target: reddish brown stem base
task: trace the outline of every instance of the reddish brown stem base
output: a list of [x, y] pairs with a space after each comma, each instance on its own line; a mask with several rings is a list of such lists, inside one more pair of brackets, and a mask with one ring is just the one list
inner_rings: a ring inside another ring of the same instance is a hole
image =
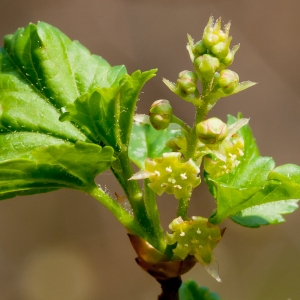
[[165, 280], [161, 280], [157, 279], [157, 281], [161, 284], [162, 292], [160, 296], [159, 295], [158, 300], [179, 300], [179, 294], [178, 292], [180, 287], [182, 283], [181, 277], [175, 277]]

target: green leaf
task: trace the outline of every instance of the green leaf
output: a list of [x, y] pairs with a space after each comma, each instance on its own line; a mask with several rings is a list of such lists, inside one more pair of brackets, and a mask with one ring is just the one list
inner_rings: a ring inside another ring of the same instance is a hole
[[241, 225], [249, 227], [258, 227], [262, 225], [277, 224], [285, 221], [281, 214], [286, 214], [294, 212], [298, 207], [298, 203], [300, 196], [300, 167], [292, 164], [285, 164], [287, 165], [280, 166], [271, 171], [268, 176], [268, 180], [274, 180], [282, 183], [277, 188], [275, 193], [271, 194], [274, 200], [279, 198], [283, 199], [276, 202], [269, 202], [265, 204], [257, 206], [254, 206], [239, 212], [235, 215], [231, 217], [232, 220]]
[[[110, 147], [102, 147], [92, 144], [78, 141], [74, 144], [39, 134], [27, 135], [28, 140], [25, 147], [22, 142], [26, 140], [23, 134], [16, 133], [9, 137], [10, 139], [3, 143], [2, 135], [0, 141], [5, 150], [0, 163], [0, 199], [5, 199], [20, 195], [40, 193], [49, 191], [64, 187], [79, 189], [84, 190], [94, 184], [94, 177], [108, 168], [113, 160], [113, 149]], [[47, 146], [43, 146], [46, 142]]]
[[264, 204], [258, 206], [254, 206], [239, 212], [235, 215], [230, 217], [233, 221], [243, 226], [247, 227], [256, 228], [263, 225], [278, 224], [286, 221], [282, 216], [282, 214], [288, 214], [294, 212], [298, 207], [297, 202], [300, 200], [281, 200], [283, 201], [272, 202]]
[[[275, 224], [284, 221], [282, 214], [291, 213], [297, 208], [297, 199], [300, 199], [300, 167], [293, 165], [287, 165], [279, 167], [275, 169], [275, 164], [272, 158], [259, 156], [257, 147], [249, 127], [245, 126], [238, 132], [243, 136], [245, 144], [244, 155], [241, 160], [241, 163], [230, 173], [217, 178], [211, 178], [209, 174], [205, 174], [205, 179], [211, 191], [217, 202], [217, 208], [209, 219], [211, 223], [218, 224], [230, 216], [233, 220], [241, 225], [251, 227], [258, 227], [262, 225]], [[229, 117], [229, 122], [235, 121], [235, 118]]]
[[[5, 199], [18, 195], [40, 193], [64, 187], [84, 189], [94, 184], [94, 177], [108, 168], [115, 159], [112, 147], [102, 147], [98, 144], [93, 144], [93, 135], [89, 135], [81, 128], [70, 122], [63, 122], [59, 120], [65, 108], [92, 91], [96, 85], [98, 89], [114, 89], [122, 92], [124, 106], [128, 105], [130, 113], [120, 112], [119, 122], [125, 123], [125, 119], [132, 115], [132, 98], [137, 98], [137, 88], [130, 89], [128, 85], [136, 86], [137, 75], [128, 83], [125, 66], [112, 67], [101, 57], [92, 54], [77, 41], [72, 41], [56, 28], [40, 21], [37, 25], [31, 23], [25, 28], [20, 28], [12, 35], [5, 36], [4, 47], [0, 49], [0, 176], [0, 198]], [[130, 126], [127, 125], [123, 138], [129, 135]], [[100, 104], [105, 107], [105, 102]], [[107, 117], [103, 112], [102, 116]]]
[[220, 296], [219, 295], [215, 293], [210, 291], [207, 287], [200, 287], [196, 282], [192, 280], [188, 280], [182, 284], [179, 290], [179, 299], [182, 300], [221, 300]]
[[136, 71], [130, 76], [125, 74], [117, 87], [103, 88], [95, 85], [92, 91], [80, 97], [72, 104], [66, 106], [67, 111], [61, 116], [61, 121], [72, 121], [77, 124], [86, 135], [94, 142], [101, 142], [112, 147], [119, 152], [127, 149], [128, 144], [135, 111], [139, 93], [144, 84], [155, 75], [156, 70], [152, 70], [145, 72]]
[[171, 138], [176, 137], [181, 134], [181, 129], [174, 124], [163, 130], [155, 130], [150, 124], [146, 124], [140, 123], [135, 122], [133, 126], [129, 146], [129, 157], [140, 169], [144, 169], [145, 158], [153, 158], [162, 156], [163, 153], [172, 151], [166, 146], [166, 142]]

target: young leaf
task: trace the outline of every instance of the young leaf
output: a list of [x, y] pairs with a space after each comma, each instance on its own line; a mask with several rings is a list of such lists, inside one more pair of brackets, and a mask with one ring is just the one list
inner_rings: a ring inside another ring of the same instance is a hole
[[144, 169], [145, 159], [148, 158], [153, 158], [162, 156], [163, 153], [172, 151], [166, 146], [166, 142], [173, 137], [177, 137], [181, 133], [181, 129], [174, 124], [163, 130], [156, 130], [149, 124], [144, 124], [135, 122], [133, 126], [129, 146], [129, 157], [140, 169]]
[[80, 97], [72, 104], [67, 105], [65, 113], [61, 116], [61, 121], [72, 121], [77, 124], [86, 135], [95, 142], [101, 142], [112, 147], [117, 151], [127, 150], [136, 104], [140, 90], [145, 83], [155, 75], [156, 70], [152, 70], [143, 73], [139, 71], [134, 72], [131, 76], [125, 74], [117, 87], [103, 88], [95, 85], [92, 91]]
[[286, 221], [282, 216], [282, 214], [288, 214], [294, 212], [298, 207], [297, 202], [300, 200], [281, 200], [283, 201], [272, 202], [264, 204], [258, 206], [254, 206], [239, 212], [235, 215], [230, 217], [233, 221], [243, 226], [248, 227], [255, 228], [259, 227], [263, 225], [276, 224], [281, 223]]
[[[119, 85], [120, 79], [126, 76], [126, 70], [124, 66], [111, 67], [103, 58], [93, 55], [77, 41], [72, 41], [57, 29], [46, 23], [40, 22], [36, 25], [31, 23], [25, 28], [20, 28], [13, 34], [5, 37], [4, 48], [0, 49], [0, 143], [1, 147], [0, 156], [0, 187], [1, 199], [9, 198], [17, 195], [44, 192], [63, 187], [83, 189], [94, 184], [94, 176], [108, 168], [114, 160], [112, 148], [90, 143], [93, 137], [69, 122], [60, 122], [61, 111], [67, 106], [90, 91], [96, 84], [99, 88], [108, 89], [120, 89]], [[137, 96], [129, 87], [124, 93], [125, 105], [129, 104], [129, 99], [132, 95], [126, 95], [127, 91], [133, 92], [133, 99]], [[122, 86], [135, 85], [135, 76], [130, 83], [123, 83]], [[124, 136], [129, 135], [126, 131]]]
[[220, 296], [219, 295], [215, 293], [210, 291], [207, 287], [200, 287], [196, 282], [192, 280], [188, 280], [182, 284], [179, 290], [179, 299], [182, 300], [221, 300]]
[[0, 159], [0, 200], [5, 199], [20, 195], [25, 195], [46, 192], [64, 187], [82, 190], [94, 184], [94, 177], [108, 168], [114, 159], [113, 154], [113, 149], [110, 147], [101, 147], [97, 145], [78, 141], [75, 144], [54, 138], [50, 136], [37, 133], [12, 133], [0, 136], [0, 141], [2, 148]]
[[[209, 219], [211, 223], [218, 224], [228, 217], [230, 217], [235, 221], [243, 226], [258, 227], [261, 225], [274, 224], [284, 220], [280, 215], [292, 212], [297, 208], [297, 199], [300, 199], [300, 191], [299, 186], [300, 180], [299, 171], [300, 167], [290, 165], [279, 167], [275, 169], [275, 164], [272, 158], [259, 156], [257, 147], [254, 139], [248, 126], [244, 126], [239, 132], [244, 139], [245, 145], [245, 154], [241, 159], [241, 163], [230, 173], [217, 178], [210, 177], [209, 174], [205, 174], [205, 178], [213, 195], [217, 201], [217, 209]], [[231, 121], [235, 120], [230, 117]]]

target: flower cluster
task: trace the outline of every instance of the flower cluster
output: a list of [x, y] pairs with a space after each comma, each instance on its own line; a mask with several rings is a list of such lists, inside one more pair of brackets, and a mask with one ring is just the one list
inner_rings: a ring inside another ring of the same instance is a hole
[[[216, 138], [214, 143], [208, 144], [203, 143], [200, 147], [198, 151], [204, 156], [204, 170], [209, 173], [211, 177], [218, 177], [229, 172], [240, 163], [239, 158], [244, 155], [243, 148], [244, 150], [244, 141], [242, 137], [236, 133], [240, 128], [248, 123], [249, 119], [241, 119], [236, 122], [225, 129], [223, 124], [219, 121], [219, 131], [208, 124], [208, 128], [212, 128], [213, 132], [208, 131], [207, 133], [210, 138], [214, 132], [216, 137], [220, 137], [220, 134], [226, 132], [226, 136], [222, 135], [222, 140]], [[213, 118], [205, 121], [204, 122], [212, 120], [214, 125], [218, 123]], [[204, 135], [203, 131], [200, 132]]]
[[167, 239], [167, 243], [171, 245], [177, 243], [176, 246], [173, 250], [174, 255], [183, 261], [188, 255], [194, 255], [201, 264], [205, 266], [210, 265], [214, 261], [213, 250], [217, 245], [221, 238], [221, 232], [218, 226], [213, 224], [209, 223], [207, 219], [202, 217], [193, 217], [189, 220], [183, 221], [181, 217], [174, 219], [168, 227], [174, 232], [171, 234], [167, 233], [166, 237]]
[[174, 194], [175, 198], [179, 199], [190, 198], [193, 187], [194, 188], [200, 184], [200, 178], [198, 175], [200, 171], [199, 167], [191, 160], [184, 162], [181, 158], [181, 154], [177, 152], [173, 152], [169, 153], [165, 153], [160, 157], [152, 159], [146, 159], [145, 164], [145, 170], [136, 173], [131, 179], [142, 179], [149, 178], [150, 181], [149, 186], [153, 191], [159, 195], [161, 195], [165, 192], [169, 194]]
[[[195, 71], [203, 86], [203, 94], [207, 95], [214, 89], [222, 88], [225, 94], [231, 94], [238, 85], [238, 78], [237, 74], [229, 70], [223, 70], [232, 64], [235, 54], [239, 48], [239, 44], [230, 49], [230, 44], [233, 37], [229, 37], [230, 22], [224, 26], [224, 30], [221, 29], [221, 19], [219, 19], [214, 23], [213, 17], [210, 17], [207, 25], [204, 30], [202, 39], [194, 44], [192, 37], [188, 36], [189, 42], [187, 47], [192, 61], [194, 65]], [[233, 73], [228, 76], [228, 71]], [[227, 71], [223, 75], [222, 70]]]

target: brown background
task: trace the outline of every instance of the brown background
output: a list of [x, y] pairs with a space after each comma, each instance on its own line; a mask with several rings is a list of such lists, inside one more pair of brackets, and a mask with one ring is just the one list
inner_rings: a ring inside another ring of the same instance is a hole
[[[192, 68], [185, 48], [187, 32], [197, 40], [201, 38], [203, 29], [210, 15], [221, 16], [224, 21], [232, 20], [233, 44], [242, 43], [232, 68], [240, 75], [240, 79], [256, 81], [258, 85], [242, 93], [220, 101], [213, 114], [225, 119], [227, 113], [235, 114], [239, 111], [251, 118], [250, 122], [263, 155], [273, 156], [278, 165], [291, 162], [300, 164], [299, 145], [300, 107], [298, 74], [300, 49], [299, 34], [299, 17], [300, 5], [298, 0], [230, 0], [177, 0], [144, 1], [140, 0], [62, 0], [58, 1], [16, 0], [0, 0], [0, 36], [10, 33], [30, 22], [45, 21], [59, 28], [73, 39], [77, 39], [93, 52], [106, 58], [112, 65], [125, 64], [130, 72], [139, 69], [159, 68], [158, 76], [147, 84], [138, 106], [139, 113], [146, 113], [151, 103], [160, 98], [169, 99], [173, 104], [176, 114], [187, 120], [191, 120], [192, 106], [175, 97], [161, 82], [162, 76], [174, 81], [180, 71]], [[0, 300], [85, 300], [108, 299], [154, 300], [159, 292], [159, 285], [135, 265], [135, 254], [128, 242], [125, 231], [101, 205], [86, 195], [67, 190], [53, 193], [13, 199], [0, 202]], [[183, 278], [195, 279], [219, 293], [223, 299], [240, 300], [300, 300], [300, 240], [299, 235], [300, 215], [299, 211], [287, 217], [288, 222], [282, 225], [255, 229], [244, 228], [226, 221], [227, 231], [216, 251], [223, 283], [218, 283], [208, 276], [200, 265]], [[215, 204], [204, 184], [194, 192], [190, 215], [209, 215]], [[170, 197], [160, 197], [159, 205], [163, 211], [164, 225], [168, 224], [174, 216], [176, 201]], [[107, 186], [112, 194], [120, 189], [114, 184], [112, 175], [106, 173], [97, 178], [97, 182]]]

